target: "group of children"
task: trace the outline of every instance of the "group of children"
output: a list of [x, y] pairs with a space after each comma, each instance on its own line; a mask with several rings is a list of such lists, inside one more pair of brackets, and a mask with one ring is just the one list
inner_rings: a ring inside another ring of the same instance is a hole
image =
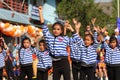
[[[95, 76], [96, 77], [100, 80], [119, 80], [120, 78], [119, 76], [120, 72], [120, 52], [119, 33], [116, 33], [110, 37], [107, 35], [107, 31], [105, 28], [101, 29], [99, 27], [95, 27], [94, 24], [95, 20], [93, 20], [93, 34], [89, 25], [88, 27], [87, 25], [85, 33], [84, 38], [79, 34], [80, 32], [81, 23], [79, 22], [75, 19], [73, 19], [73, 22], [75, 27], [73, 30], [73, 28], [67, 20], [64, 24], [64, 25], [59, 22], [54, 23], [52, 27], [52, 33], [50, 33], [48, 28], [46, 24], [44, 23], [44, 19], [42, 13], [42, 6], [40, 6], [39, 9], [40, 21], [42, 25], [41, 27], [43, 31], [44, 39], [41, 39], [38, 44], [39, 44], [39, 50], [38, 48], [37, 50], [35, 46], [32, 46], [30, 38], [26, 37], [23, 38], [20, 46], [15, 47], [18, 51], [18, 56], [19, 66], [20, 70], [18, 74], [19, 76], [19, 80], [25, 80], [26, 76], [28, 80], [33, 80], [34, 77], [38, 80], [48, 80], [48, 70], [53, 69], [53, 80], [60, 80], [62, 74], [64, 79], [65, 80], [72, 80], [70, 74], [70, 64], [68, 60], [68, 54], [67, 50], [69, 46], [70, 50], [70, 56], [72, 63], [72, 69], [73, 79], [76, 80], [95, 80]], [[9, 48], [7, 47], [3, 38], [1, 38], [0, 49], [0, 80], [2, 80], [2, 74], [4, 66], [6, 66], [7, 76], [8, 74], [8, 80], [14, 80], [14, 72], [10, 71], [14, 68], [7, 65], [12, 65], [11, 61], [13, 61], [12, 56], [10, 53]], [[72, 37], [70, 37], [66, 36], [68, 30], [72, 33]], [[114, 31], [119, 32], [118, 28]], [[106, 33], [105, 37], [102, 35]]]
[[[41, 23], [43, 23], [43, 25], [41, 28], [43, 29], [43, 33], [48, 47], [50, 51], [50, 56], [52, 57], [53, 75], [53, 80], [60, 80], [61, 73], [63, 76], [64, 80], [70, 80], [70, 67], [67, 59], [65, 58], [68, 56], [66, 52], [66, 47], [69, 46], [71, 50], [70, 54], [72, 62], [72, 69], [73, 79], [76, 80], [95, 80], [95, 75], [101, 80], [105, 79], [106, 80], [119, 80], [120, 78], [118, 74], [120, 74], [120, 48], [119, 37], [120, 37], [119, 30], [117, 29], [116, 28], [117, 36], [116, 33], [110, 37], [108, 35], [108, 30], [107, 32], [106, 28], [100, 29], [99, 27], [95, 27], [93, 23], [93, 32], [95, 33], [92, 33], [90, 26], [87, 26], [87, 28], [83, 39], [81, 36], [82, 35], [79, 35], [81, 23], [79, 22], [75, 19], [73, 19], [73, 22], [75, 26], [75, 31], [72, 27], [67, 20], [64, 27], [61, 23], [57, 22], [52, 26], [52, 34], [49, 32], [48, 27], [44, 24], [44, 20], [42, 14], [42, 7], [39, 7], [39, 11]], [[72, 35], [72, 37], [65, 36], [67, 30], [71, 31]], [[91, 22], [94, 23], [96, 19], [95, 19]]]

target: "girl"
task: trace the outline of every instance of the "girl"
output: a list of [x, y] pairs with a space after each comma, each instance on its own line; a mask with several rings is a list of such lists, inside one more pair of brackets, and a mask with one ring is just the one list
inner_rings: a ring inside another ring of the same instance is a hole
[[96, 31], [94, 32], [94, 37], [90, 34], [86, 34], [84, 38], [84, 43], [82, 39], [83, 38], [79, 38], [79, 43], [82, 43], [80, 44], [81, 54], [81, 64], [82, 68], [81, 66], [81, 71], [83, 75], [83, 79], [81, 80], [86, 80], [86, 74], [87, 76], [87, 80], [94, 80], [94, 73], [95, 69], [94, 71], [95, 68], [94, 67], [96, 63], [97, 54], [96, 51], [98, 44], [96, 44], [97, 40], [96, 41], [97, 37], [96, 39], [97, 35], [97, 33], [96, 30], [97, 31], [96, 28], [94, 28]]
[[[103, 79], [104, 76], [105, 80], [108, 80], [107, 74], [106, 65], [104, 62], [105, 48], [104, 50], [103, 39], [104, 38], [101, 32], [98, 34], [97, 40], [99, 44], [97, 50], [97, 56], [98, 54], [97, 59], [97, 66], [96, 73], [99, 79], [100, 77], [100, 80], [104, 80]], [[98, 74], [97, 72], [98, 70]]]
[[51, 67], [52, 65], [52, 61], [50, 55], [49, 57], [49, 52], [46, 47], [45, 41], [44, 40], [40, 40], [39, 43], [39, 45], [40, 51], [37, 52], [38, 62], [37, 69], [38, 67], [37, 76], [37, 80], [48, 80], [48, 71]]
[[[54, 34], [50, 34], [50, 33], [47, 26], [45, 25], [42, 26], [44, 36], [46, 40], [46, 42], [50, 51], [50, 56], [52, 57], [53, 71], [53, 80], [60, 80], [61, 75], [63, 74], [64, 80], [70, 80], [70, 66], [68, 60], [68, 54], [66, 50], [66, 48], [69, 44], [69, 38], [66, 36], [64, 36], [64, 29], [63, 25], [59, 22], [57, 22], [53, 24], [52, 29], [52, 33]], [[40, 5], [39, 10], [39, 12], [41, 23], [44, 23], [44, 20], [42, 14], [42, 8]], [[71, 27], [71, 30], [74, 34], [74, 31]]]
[[22, 40], [22, 44], [21, 47], [19, 51], [19, 58], [21, 69], [20, 76], [20, 80], [25, 80], [25, 77], [27, 74], [28, 80], [32, 80], [33, 74], [32, 61], [33, 63], [32, 53], [33, 55], [35, 51], [36, 52], [35, 48], [32, 48], [31, 46], [31, 42], [29, 38], [27, 37], [26, 37]]
[[107, 43], [104, 44], [106, 51], [105, 60], [107, 67], [108, 72], [108, 76], [109, 80], [120, 80], [120, 75], [119, 77], [120, 71], [120, 44], [118, 44], [117, 38], [114, 36], [113, 36], [110, 38], [109, 45], [105, 44]]
[[3, 37], [0, 37], [0, 80], [2, 80], [2, 77], [3, 69], [5, 65], [5, 61], [4, 60], [6, 53], [6, 49], [8, 49], [8, 48]]
[[[81, 54], [81, 50], [79, 44], [82, 44], [80, 43], [79, 42], [79, 38], [78, 40], [74, 39], [77, 37], [73, 37], [71, 38], [70, 39], [70, 48], [71, 52], [70, 55], [72, 62], [72, 69], [73, 79], [76, 80], [82, 80], [82, 76], [83, 78], [81, 71], [81, 59], [80, 61]], [[81, 25], [80, 21], [79, 23], [74, 17], [73, 19], [73, 23], [74, 23], [77, 35], [78, 33], [79, 35], [79, 30]], [[78, 26], [78, 29], [76, 29], [77, 28]], [[68, 28], [67, 26], [66, 28]]]

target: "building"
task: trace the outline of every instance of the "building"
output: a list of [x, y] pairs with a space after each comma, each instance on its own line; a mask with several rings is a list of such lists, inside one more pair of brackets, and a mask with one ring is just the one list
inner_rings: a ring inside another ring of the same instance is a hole
[[[22, 25], [24, 26], [29, 25], [33, 25], [38, 27], [40, 26], [39, 15], [38, 10], [38, 6], [42, 5], [43, 7], [43, 14], [45, 21], [45, 23], [49, 24], [53, 24], [55, 21], [57, 17], [57, 14], [55, 13], [56, 9], [56, 0], [0, 0], [0, 21], [4, 22], [5, 23], [7, 22], [14, 25]], [[8, 44], [11, 43], [11, 40], [12, 42], [14, 37], [7, 36], [2, 33], [0, 31], [0, 35], [2, 34], [2, 36], [4, 36], [6, 41]], [[18, 42], [20, 41], [18, 40], [17, 40]]]
[[51, 24], [55, 22], [55, 19], [57, 16], [55, 12], [56, 8], [56, 4], [55, 0], [3, 0], [3, 1], [1, 0], [0, 3], [0, 19], [3, 20], [17, 23], [26, 24], [37, 24], [37, 21], [39, 21], [39, 17], [38, 10], [37, 6], [41, 5], [45, 8], [43, 8], [43, 13], [46, 23], [50, 23]]

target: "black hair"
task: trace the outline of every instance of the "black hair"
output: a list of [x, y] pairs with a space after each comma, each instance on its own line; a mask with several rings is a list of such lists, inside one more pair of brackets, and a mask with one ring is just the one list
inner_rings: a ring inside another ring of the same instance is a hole
[[85, 38], [85, 37], [89, 36], [93, 42], [91, 45], [95, 44], [94, 43], [94, 39], [93, 35], [89, 34], [85, 34], [84, 40]]
[[59, 22], [55, 22], [52, 27], [52, 31], [55, 25], [59, 25], [62, 31], [63, 32], [59, 35], [63, 36], [64, 34], [64, 26], [61, 22], [57, 21]]
[[109, 46], [111, 42], [116, 41], [116, 46], [118, 46], [118, 41], [116, 37], [115, 36], [111, 36], [109, 42]]
[[43, 42], [43, 44], [46, 50], [47, 46], [46, 43], [44, 39], [42, 39], [39, 41], [39, 46], [41, 42], [42, 44]]
[[41, 39], [39, 42], [39, 44], [42, 43], [46, 44], [44, 39]]
[[24, 48], [24, 45], [23, 44], [25, 40], [29, 40], [27, 41], [31, 42], [30, 38], [26, 37], [25, 37], [22, 39], [21, 48]]

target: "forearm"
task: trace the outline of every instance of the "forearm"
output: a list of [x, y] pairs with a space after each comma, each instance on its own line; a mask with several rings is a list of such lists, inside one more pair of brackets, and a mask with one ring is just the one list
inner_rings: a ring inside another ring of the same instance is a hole
[[44, 18], [42, 12], [42, 6], [40, 6], [39, 9], [39, 14], [40, 22], [43, 23], [44, 23]]

